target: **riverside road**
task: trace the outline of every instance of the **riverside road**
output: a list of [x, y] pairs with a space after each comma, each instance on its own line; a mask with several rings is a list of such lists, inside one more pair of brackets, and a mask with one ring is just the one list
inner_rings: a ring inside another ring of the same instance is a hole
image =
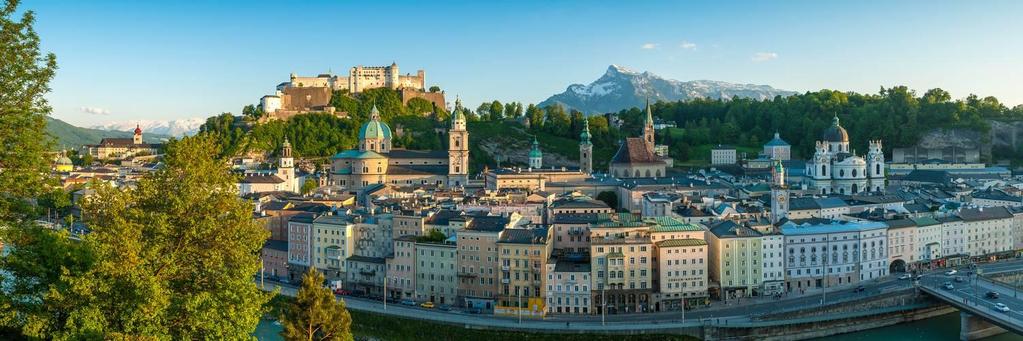
[[[537, 319], [522, 318], [520, 323], [518, 318], [473, 314], [457, 311], [443, 311], [388, 303], [385, 308], [380, 300], [344, 296], [345, 301], [349, 309], [469, 326], [480, 326], [515, 329], [554, 330], [598, 330], [613, 331], [644, 329], [651, 330], [693, 327], [709, 323], [726, 326], [729, 321], [741, 323], [759, 315], [799, 309], [852, 300], [913, 287], [913, 280], [898, 280], [896, 274], [882, 279], [859, 283], [866, 289], [857, 293], [853, 286], [810, 292], [804, 295], [788, 295], [780, 299], [768, 298], [750, 298], [725, 302], [713, 302], [710, 306], [685, 311], [685, 321], [681, 312], [666, 312], [631, 314], [607, 315], [603, 324], [600, 315], [570, 316], [561, 315]], [[1015, 260], [978, 265], [986, 274], [1023, 269], [1023, 260]], [[287, 296], [294, 296], [297, 288], [291, 285], [267, 281], [266, 290], [281, 289], [280, 293]], [[930, 281], [945, 277], [943, 273], [946, 269], [939, 269], [924, 273], [922, 281]], [[1012, 297], [1011, 290], [1008, 295]]]

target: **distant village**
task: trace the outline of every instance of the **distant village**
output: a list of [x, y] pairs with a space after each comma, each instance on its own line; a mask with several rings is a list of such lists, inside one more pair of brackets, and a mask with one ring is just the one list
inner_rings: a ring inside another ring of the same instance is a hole
[[[324, 168], [294, 157], [288, 140], [274, 159], [239, 156], [229, 162], [238, 176], [238, 195], [253, 203], [253, 214], [272, 234], [261, 251], [264, 279], [296, 283], [310, 266], [319, 270], [338, 292], [411, 302], [453, 306], [484, 314], [537, 317], [555, 314], [619, 314], [682, 310], [713, 302], [853, 286], [895, 274], [1018, 256], [1023, 245], [1023, 179], [1006, 168], [981, 163], [975, 150], [884, 149], [883, 141], [870, 141], [865, 154], [856, 154], [838, 117], [820, 135], [811, 158], [793, 160], [790, 145], [777, 133], [758, 155], [745, 155], [725, 144], [711, 149], [711, 165], [701, 169], [677, 169], [663, 145], [657, 145], [656, 132], [670, 125], [655, 122], [648, 103], [643, 128], [622, 141], [606, 169], [595, 169], [588, 124], [578, 138], [578, 168], [548, 167], [539, 144], [533, 141], [527, 167], [497, 167], [469, 172], [469, 131], [460, 101], [455, 101], [446, 133], [447, 150], [410, 150], [393, 147], [391, 129], [374, 106], [360, 128], [356, 149], [338, 151]], [[348, 75], [292, 76], [259, 102], [268, 119], [285, 119], [310, 111], [328, 111], [331, 91], [343, 90], [355, 93], [380, 86], [400, 90], [404, 100], [420, 97], [447, 108], [443, 93], [425, 89], [425, 71], [401, 76], [397, 64], [383, 67], [353, 67]], [[75, 188], [74, 201], [90, 195], [94, 180], [130, 189], [141, 175], [159, 168], [163, 145], [144, 143], [138, 127], [130, 139], [107, 138], [79, 149], [96, 161], [78, 167], [64, 154], [54, 157], [53, 172], [58, 173], [65, 188]], [[74, 233], [89, 233], [79, 226]]]

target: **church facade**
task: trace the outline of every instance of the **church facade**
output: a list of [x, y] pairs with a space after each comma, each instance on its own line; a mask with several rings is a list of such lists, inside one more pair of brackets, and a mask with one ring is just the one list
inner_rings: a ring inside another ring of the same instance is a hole
[[882, 192], [885, 186], [884, 157], [881, 140], [869, 141], [869, 149], [866, 157], [857, 156], [849, 147], [848, 133], [840, 124], [837, 115], [833, 120], [831, 127], [825, 130], [820, 140], [816, 142], [815, 153], [811, 159], [806, 162], [805, 174], [810, 187], [816, 190], [821, 194], [854, 194], [866, 192]]
[[347, 190], [358, 190], [378, 184], [388, 184], [401, 186], [428, 185], [455, 187], [466, 186], [468, 179], [468, 169], [469, 149], [465, 115], [463, 114], [460, 101], [456, 101], [456, 107], [452, 115], [449, 133], [449, 147], [447, 151], [422, 151], [393, 148], [391, 128], [381, 120], [379, 112], [374, 105], [370, 114], [371, 119], [360, 128], [358, 136], [358, 149], [348, 150], [338, 153], [332, 158], [330, 180], [332, 184]]
[[609, 175], [618, 178], [665, 177], [668, 163], [664, 157], [658, 155], [654, 152], [655, 146], [655, 131], [651, 108], [648, 100], [646, 107], [646, 117], [642, 136], [626, 138], [610, 162]]

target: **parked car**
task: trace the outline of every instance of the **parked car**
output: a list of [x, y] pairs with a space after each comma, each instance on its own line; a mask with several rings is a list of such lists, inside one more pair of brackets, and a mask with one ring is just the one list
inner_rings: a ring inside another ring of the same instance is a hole
[[995, 305], [995, 309], [1002, 312], [1010, 312], [1010, 308], [1005, 305], [1006, 304], [1000, 303], [996, 303]]
[[446, 304], [442, 304], [438, 306], [438, 310], [445, 311], [449, 311], [451, 310], [451, 306]]
[[950, 276], [954, 275], [958, 273], [958, 271], [954, 269], [953, 269], [946, 272], [945, 271], [945, 275]]
[[966, 279], [962, 276], [957, 276], [956, 278], [955, 276], [955, 281], [958, 282], [964, 282], [965, 280]]
[[409, 299], [405, 299], [401, 301], [400, 304], [408, 306], [415, 306], [416, 304], [417, 303], [413, 300]]
[[943, 287], [947, 290], [952, 290], [954, 289], [954, 285], [950, 282], [945, 282]]
[[986, 298], [993, 299], [998, 299], [999, 297], [999, 293], [997, 292], [992, 291], [988, 291], [985, 295]]
[[910, 274], [905, 274], [898, 277], [899, 280], [907, 280], [912, 278], [914, 277]]
[[477, 307], [473, 307], [467, 310], [471, 314], [480, 314], [482, 313], [482, 309]]
[[861, 285], [854, 288], [854, 292], [858, 293], [861, 292], [865, 291], [865, 287]]
[[350, 291], [339, 288], [338, 288], [334, 290], [334, 292], [336, 295], [340, 295], [344, 296], [346, 295], [350, 295], [351, 293]]
[[420, 307], [428, 309], [431, 309], [435, 307], [434, 303], [432, 302], [427, 301], [420, 304]]
[[922, 279], [923, 277], [923, 275], [917, 275], [914, 277], [915, 278], [913, 279], [918, 281]]

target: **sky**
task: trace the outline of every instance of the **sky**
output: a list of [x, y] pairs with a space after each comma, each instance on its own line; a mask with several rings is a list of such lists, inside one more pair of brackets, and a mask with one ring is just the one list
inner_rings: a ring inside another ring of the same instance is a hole
[[940, 86], [959, 99], [971, 94], [996, 97], [1010, 106], [1023, 103], [1020, 81], [1023, 75], [1023, 1], [738, 1], [723, 3], [716, 1], [458, 1], [215, 1], [70, 1], [24, 0], [21, 10], [35, 10], [43, 50], [57, 54], [59, 69], [49, 96], [55, 117], [84, 127], [110, 121], [206, 117], [223, 112], [239, 113], [244, 104], [254, 104], [292, 74], [313, 75], [330, 71], [344, 75], [351, 66], [399, 64], [403, 74], [425, 69], [427, 86], [439, 85], [452, 99], [458, 94], [469, 107], [491, 100], [537, 103], [575, 83], [589, 83], [601, 76], [611, 63], [681, 81], [703, 79], [771, 85], [782, 90], [808, 91], [823, 89], [876, 93], [883, 86], [905, 85], [920, 92]]

